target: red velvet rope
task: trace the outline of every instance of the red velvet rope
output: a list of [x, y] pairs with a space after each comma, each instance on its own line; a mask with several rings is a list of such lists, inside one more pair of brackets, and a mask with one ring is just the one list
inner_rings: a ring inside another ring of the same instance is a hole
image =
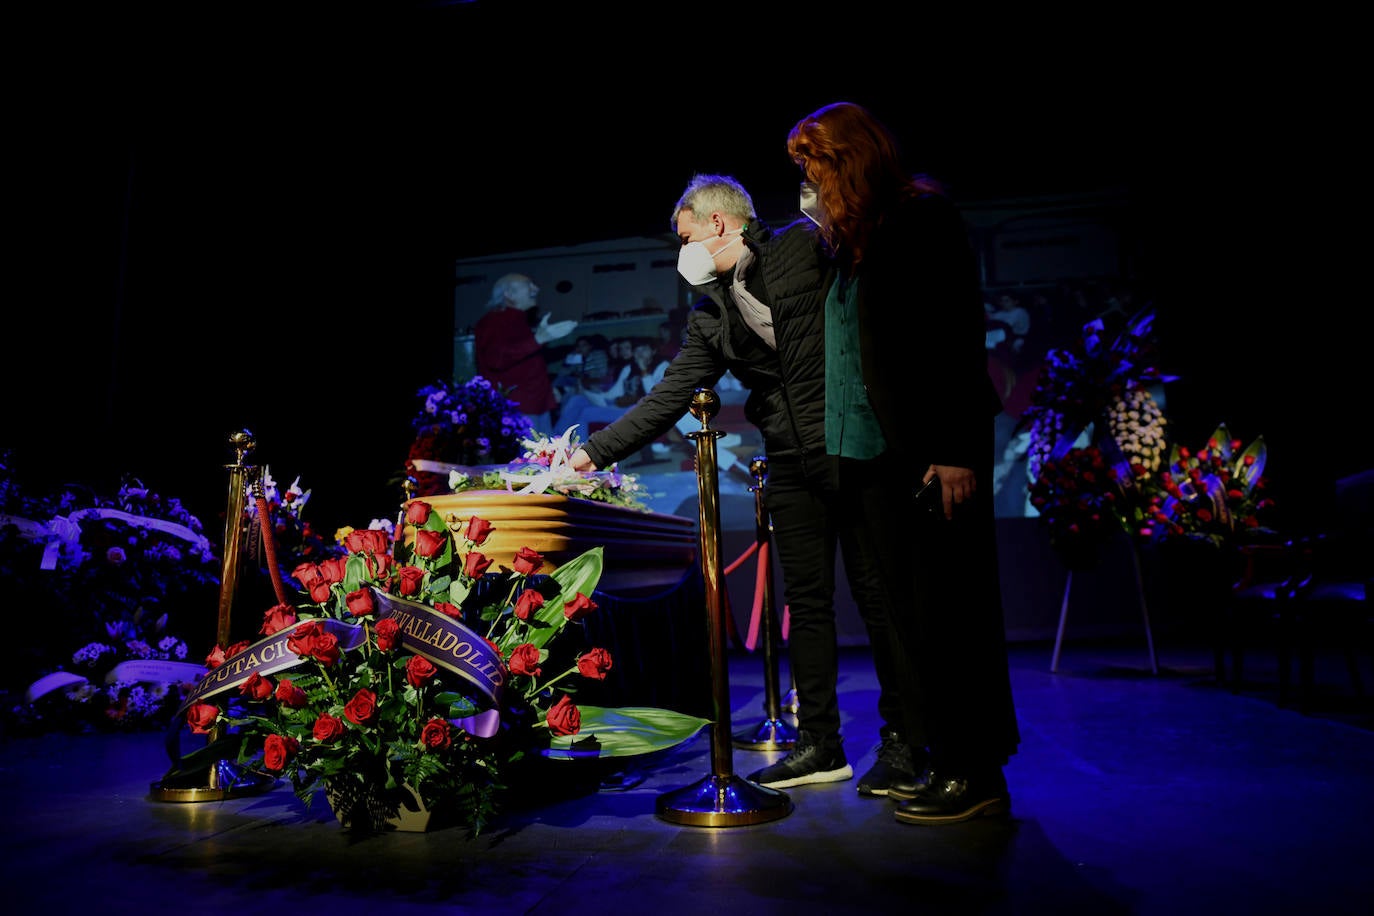
[[273, 535], [274, 529], [265, 495], [254, 497], [258, 512], [258, 516], [263, 534], [265, 551], [269, 570], [276, 595], [279, 604], [289, 604], [281, 577], [275, 549], [275, 543]]
[[[756, 540], [733, 562], [725, 568], [724, 574], [728, 575], [736, 570], [744, 561], [757, 552], [758, 557], [755, 592], [749, 629], [745, 644], [748, 650], [753, 651], [757, 645], [765, 586], [765, 580], [771, 555], [766, 542], [761, 545]], [[781, 626], [782, 637], [785, 642], [790, 630], [790, 615], [788, 609], [784, 604]], [[733, 635], [733, 618], [731, 618], [731, 630]]]
[[724, 571], [724, 575], [729, 575], [750, 556], [757, 551], [759, 547], [759, 543], [757, 541], [752, 544], [732, 563], [727, 566]]

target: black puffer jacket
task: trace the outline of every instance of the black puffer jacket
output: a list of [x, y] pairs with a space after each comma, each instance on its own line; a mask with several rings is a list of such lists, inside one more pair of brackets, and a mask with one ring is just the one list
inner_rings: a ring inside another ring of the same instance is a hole
[[628, 457], [669, 430], [686, 412], [696, 388], [713, 388], [728, 369], [749, 391], [744, 414], [760, 430], [769, 460], [824, 453], [824, 280], [819, 242], [808, 221], [801, 219], [774, 232], [752, 221], [743, 236], [757, 258], [746, 284], [752, 296], [771, 308], [777, 351], [772, 350], [747, 326], [726, 289], [734, 273], [725, 274], [703, 290], [706, 295], [689, 314], [682, 347], [657, 385], [622, 417], [589, 437], [584, 447], [598, 468]]

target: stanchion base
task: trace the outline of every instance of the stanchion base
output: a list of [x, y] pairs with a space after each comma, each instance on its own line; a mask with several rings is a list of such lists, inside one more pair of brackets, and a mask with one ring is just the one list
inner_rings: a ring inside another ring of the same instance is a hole
[[732, 737], [732, 743], [736, 748], [767, 751], [780, 750], [789, 750], [794, 747], [798, 736], [792, 725], [781, 719], [770, 718], [764, 720], [756, 726], [735, 731]]
[[154, 801], [177, 802], [191, 802], [214, 801], [257, 794], [275, 786], [279, 780], [257, 772], [247, 770], [227, 760], [219, 760], [214, 765], [214, 770], [207, 769], [196, 777], [184, 776], [177, 779], [166, 779], [150, 784], [150, 796]]
[[712, 774], [689, 786], [660, 795], [656, 803], [656, 816], [673, 823], [695, 826], [720, 827], [739, 826], [770, 822], [790, 814], [794, 808], [790, 798], [786, 793], [756, 784], [737, 776], [719, 776]]

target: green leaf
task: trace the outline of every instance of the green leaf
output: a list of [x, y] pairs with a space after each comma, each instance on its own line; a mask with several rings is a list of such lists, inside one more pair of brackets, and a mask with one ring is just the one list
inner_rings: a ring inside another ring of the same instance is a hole
[[710, 720], [652, 707], [629, 707], [609, 708], [593, 706], [581, 706], [581, 729], [577, 735], [551, 737], [549, 748], [542, 752], [547, 758], [568, 760], [594, 758], [629, 757], [663, 750], [679, 745], [699, 732]]
[[[1244, 484], [1247, 493], [1251, 491], [1263, 473], [1267, 458], [1267, 447], [1262, 436], [1258, 436], [1237, 458], [1234, 468], [1233, 476]], [[1254, 460], [1247, 468], [1245, 460], [1249, 456], [1253, 456]]]
[[345, 574], [342, 587], [345, 595], [357, 590], [365, 583], [370, 583], [371, 579], [366, 560], [362, 554], [351, 554], [345, 562]]
[[1232, 438], [1226, 423], [1221, 423], [1214, 431], [1207, 441], [1216, 441], [1215, 453], [1220, 456], [1223, 462], [1229, 462], [1232, 454], [1231, 444]]
[[456, 606], [461, 607], [468, 598], [474, 583], [470, 581], [465, 582], [462, 578], [450, 582], [448, 586], [448, 598], [438, 600], [446, 600]]
[[559, 634], [566, 623], [563, 606], [570, 601], [580, 592], [590, 598], [594, 593], [602, 572], [604, 549], [599, 546], [590, 549], [557, 569], [549, 577], [559, 586], [560, 592], [548, 597], [544, 605], [532, 616], [531, 625], [527, 634], [529, 642], [541, 648]]
[[566, 601], [571, 599], [579, 592], [589, 597], [593, 595], [602, 573], [604, 562], [604, 548], [599, 546], [590, 549], [552, 572], [551, 578], [559, 584]]

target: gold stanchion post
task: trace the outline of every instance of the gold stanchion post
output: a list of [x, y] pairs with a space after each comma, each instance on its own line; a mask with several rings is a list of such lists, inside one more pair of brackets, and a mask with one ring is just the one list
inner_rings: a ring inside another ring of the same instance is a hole
[[771, 528], [763, 497], [768, 465], [765, 456], [755, 456], [750, 462], [750, 472], [756, 483], [750, 487], [755, 496], [755, 511], [757, 554], [760, 563], [765, 564], [762, 574], [761, 617], [761, 639], [765, 681], [765, 718], [759, 724], [734, 732], [734, 747], [757, 750], [789, 750], [796, 744], [797, 734], [793, 725], [782, 718], [782, 703], [780, 697], [778, 659], [776, 650], [781, 644], [780, 626], [775, 610], [771, 542]]
[[[230, 434], [229, 443], [236, 453], [235, 464], [225, 466], [231, 472], [224, 532], [224, 542], [216, 637], [218, 646], [229, 646], [231, 614], [236, 592], [244, 530], [243, 519], [248, 486], [255, 481], [259, 468], [244, 463], [246, 457], [257, 445], [248, 429]], [[263, 774], [249, 772], [228, 760], [220, 758], [195, 774], [170, 775], [150, 786], [153, 800], [176, 802], [191, 802], [217, 800], [260, 792], [274, 784], [276, 780]], [[214, 745], [222, 737], [217, 725], [208, 734], [207, 745]]]
[[788, 794], [746, 780], [733, 773], [728, 668], [725, 650], [727, 636], [721, 550], [719, 497], [716, 441], [722, 434], [709, 428], [709, 421], [719, 412], [720, 400], [714, 391], [702, 388], [695, 391], [690, 408], [703, 427], [686, 435], [696, 443], [696, 470], [698, 478], [700, 555], [706, 590], [708, 636], [712, 681], [713, 715], [711, 731], [711, 773], [692, 785], [660, 795], [655, 806], [657, 816], [670, 822], [694, 826], [725, 827], [769, 822], [790, 814], [794, 807]]

